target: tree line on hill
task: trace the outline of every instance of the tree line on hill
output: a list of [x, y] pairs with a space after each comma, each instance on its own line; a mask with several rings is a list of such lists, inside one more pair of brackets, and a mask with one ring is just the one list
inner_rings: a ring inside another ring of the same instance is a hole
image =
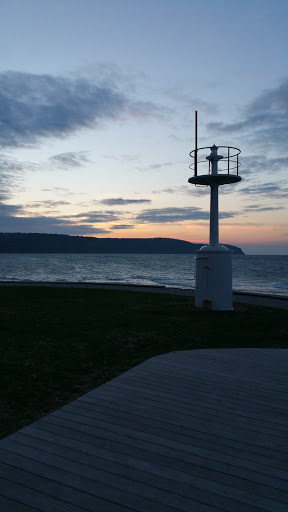
[[[175, 239], [167, 238], [147, 238], [143, 239], [139, 238], [100, 238], [85, 236], [74, 236], [53, 234], [35, 233], [0, 233], [0, 253], [96, 253], [157, 254], [189, 254], [193, 253], [203, 245]], [[236, 254], [243, 254], [241, 248], [232, 245], [224, 244]]]

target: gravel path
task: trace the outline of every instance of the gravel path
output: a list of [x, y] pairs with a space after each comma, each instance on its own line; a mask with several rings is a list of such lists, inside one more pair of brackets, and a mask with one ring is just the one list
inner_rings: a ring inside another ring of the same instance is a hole
[[[150, 292], [190, 296], [194, 296], [195, 290], [191, 289], [172, 288], [164, 286], [140, 286], [125, 284], [91, 283], [87, 282], [86, 283], [72, 282], [39, 282], [23, 281], [19, 282], [5, 281], [0, 281], [0, 286], [33, 286], [37, 287], [41, 286], [50, 287], [67, 287], [103, 289], [113, 289]], [[288, 297], [284, 296], [262, 295], [243, 292], [235, 292], [233, 295], [233, 301], [281, 309], [288, 309]]]

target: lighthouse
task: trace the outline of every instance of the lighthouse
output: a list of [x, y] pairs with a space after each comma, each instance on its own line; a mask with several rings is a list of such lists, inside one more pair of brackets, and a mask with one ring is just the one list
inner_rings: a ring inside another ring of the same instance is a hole
[[[188, 182], [197, 186], [210, 186], [210, 230], [209, 245], [205, 245], [196, 252], [196, 274], [195, 297], [195, 306], [199, 308], [215, 310], [233, 310], [232, 295], [232, 251], [225, 246], [219, 243], [219, 218], [218, 197], [219, 187], [223, 185], [228, 185], [241, 181], [239, 174], [239, 159], [240, 149], [228, 146], [218, 146], [214, 145], [210, 147], [197, 148], [197, 112], [195, 112], [195, 149], [189, 153], [194, 162], [190, 166], [194, 171], [194, 175], [188, 179]], [[218, 149], [224, 154], [218, 154]], [[210, 154], [207, 154], [210, 149]]]

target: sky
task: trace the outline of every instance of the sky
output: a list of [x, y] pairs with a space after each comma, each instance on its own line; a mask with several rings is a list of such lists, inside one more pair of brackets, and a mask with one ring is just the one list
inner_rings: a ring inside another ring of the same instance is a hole
[[[240, 246], [246, 254], [288, 254], [288, 59], [288, 0], [144, 0], [0, 0], [0, 232], [37, 232], [115, 238], [168, 237], [200, 243], [209, 242], [209, 187], [196, 187], [187, 182], [192, 173], [189, 153], [195, 148], [194, 131], [194, 111], [198, 110], [198, 147], [231, 146], [241, 149], [239, 159], [242, 182], [219, 187], [220, 242]], [[204, 162], [199, 169], [206, 175], [207, 168]], [[210, 152], [209, 148], [201, 155], [204, 159]]]

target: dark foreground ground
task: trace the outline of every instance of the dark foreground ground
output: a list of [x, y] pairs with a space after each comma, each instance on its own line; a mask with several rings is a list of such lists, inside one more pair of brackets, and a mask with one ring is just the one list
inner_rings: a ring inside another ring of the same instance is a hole
[[[113, 287], [104, 288], [92, 286], [24, 286], [0, 286], [0, 347], [2, 367], [0, 380], [1, 398], [1, 437], [5, 436], [32, 422], [153, 356], [173, 351], [214, 348], [287, 348], [288, 342], [287, 311], [278, 308], [287, 306], [287, 300], [239, 295], [233, 312], [218, 312], [200, 311], [194, 308], [192, 293], [163, 288], [147, 290]], [[248, 304], [249, 300], [268, 306]]]

